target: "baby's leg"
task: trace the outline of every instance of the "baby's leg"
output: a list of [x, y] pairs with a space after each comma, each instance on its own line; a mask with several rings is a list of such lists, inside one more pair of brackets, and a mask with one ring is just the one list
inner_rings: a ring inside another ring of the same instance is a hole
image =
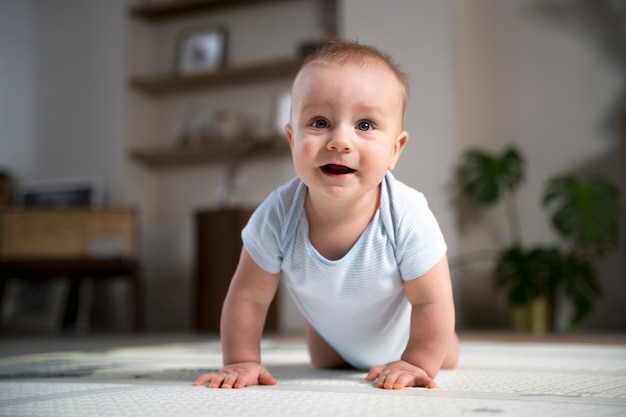
[[458, 337], [455, 332], [454, 338], [451, 344], [446, 357], [445, 358], [441, 368], [444, 369], [452, 369], [456, 368], [458, 362], [459, 350], [459, 342]]
[[350, 367], [341, 357], [317, 332], [305, 319], [306, 338], [309, 352], [313, 366], [319, 369], [340, 368]]

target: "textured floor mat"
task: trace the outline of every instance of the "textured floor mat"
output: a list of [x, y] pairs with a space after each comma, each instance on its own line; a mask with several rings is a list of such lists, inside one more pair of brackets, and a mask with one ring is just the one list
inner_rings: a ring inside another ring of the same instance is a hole
[[436, 380], [440, 388], [431, 390], [416, 388], [394, 391], [380, 390], [364, 380], [365, 373], [354, 371], [318, 371], [309, 365], [304, 343], [266, 340], [263, 345], [263, 361], [279, 381], [278, 385], [270, 387], [253, 387], [240, 390], [218, 390], [191, 386], [191, 382], [200, 374], [219, 368], [222, 361], [218, 342], [165, 345], [112, 350], [102, 353], [72, 352], [11, 357], [0, 360], [0, 416], [186, 416], [197, 413], [219, 416], [384, 416], [461, 416], [465, 415], [540, 416], [626, 416], [626, 346], [612, 346], [563, 344], [517, 344], [466, 342], [461, 344], [461, 357], [458, 369], [441, 372]]

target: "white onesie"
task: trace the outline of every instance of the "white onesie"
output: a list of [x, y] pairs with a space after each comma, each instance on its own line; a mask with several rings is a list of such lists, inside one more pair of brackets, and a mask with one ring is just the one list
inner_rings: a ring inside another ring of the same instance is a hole
[[259, 206], [242, 232], [242, 239], [247, 250], [258, 265], [269, 273], [279, 273], [295, 303], [304, 317], [317, 331], [348, 363], [359, 369], [367, 369], [399, 359], [407, 344], [409, 335], [410, 305], [405, 296], [402, 281], [418, 278], [432, 268], [446, 253], [446, 243], [423, 194], [396, 180], [389, 171], [382, 182], [380, 205], [372, 221], [349, 252], [340, 260], [329, 260], [320, 255], [310, 242], [306, 215], [303, 207], [307, 187], [297, 178], [278, 188]]

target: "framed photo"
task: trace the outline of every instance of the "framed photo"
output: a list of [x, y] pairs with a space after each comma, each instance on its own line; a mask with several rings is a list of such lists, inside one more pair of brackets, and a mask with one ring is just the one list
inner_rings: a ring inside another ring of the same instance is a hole
[[220, 68], [224, 66], [226, 60], [227, 40], [227, 32], [225, 27], [217, 25], [203, 26], [188, 29], [183, 31], [179, 36], [177, 41], [175, 57], [175, 72], [183, 74], [189, 74], [212, 71]]
[[19, 206], [38, 207], [98, 207], [102, 206], [104, 198], [104, 191], [101, 179], [91, 177], [83, 178], [70, 178], [22, 182], [17, 188], [15, 204]]

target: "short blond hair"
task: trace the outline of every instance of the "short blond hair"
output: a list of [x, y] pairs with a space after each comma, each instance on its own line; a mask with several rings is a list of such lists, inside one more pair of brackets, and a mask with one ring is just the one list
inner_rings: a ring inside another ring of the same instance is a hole
[[313, 64], [335, 64], [339, 65], [354, 64], [359, 64], [364, 65], [370, 63], [372, 60], [381, 64], [388, 68], [396, 77], [401, 87], [405, 107], [408, 99], [409, 91], [409, 86], [406, 74], [401, 71], [398, 66], [389, 55], [372, 46], [344, 40], [333, 39], [322, 46], [306, 57], [300, 71]]

